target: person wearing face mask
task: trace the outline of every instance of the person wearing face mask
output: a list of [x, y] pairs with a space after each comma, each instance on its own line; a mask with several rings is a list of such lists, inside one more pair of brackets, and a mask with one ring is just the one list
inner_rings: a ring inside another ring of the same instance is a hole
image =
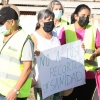
[[60, 41], [60, 42], [62, 45], [66, 43], [67, 42], [63, 40], [65, 40], [65, 35], [62, 39], [61, 37], [63, 33], [62, 32], [66, 33], [64, 32], [66, 31], [64, 31], [66, 26], [69, 24], [66, 20], [62, 19], [62, 15], [64, 14], [64, 10], [62, 5], [60, 1], [58, 0], [52, 0], [49, 4], [47, 8], [53, 11], [55, 16], [54, 23], [53, 35], [58, 37]]
[[66, 43], [67, 43], [73, 42], [79, 39], [83, 42], [85, 46], [84, 59], [85, 65], [84, 65], [86, 73], [86, 84], [85, 84], [81, 86], [75, 87], [72, 93], [68, 96], [64, 96], [63, 99], [64, 100], [92, 100], [92, 98], [94, 91], [96, 87], [95, 76], [94, 71], [97, 67], [97, 62], [96, 57], [100, 55], [100, 33], [98, 29], [92, 25], [89, 24], [89, 19], [91, 11], [89, 7], [88, 6], [84, 4], [81, 4], [77, 6], [74, 12], [71, 16], [71, 24], [67, 26], [66, 31], [66, 35], [65, 33], [66, 39]]
[[[36, 30], [32, 35], [31, 33], [31, 37], [33, 41], [35, 46], [34, 50], [35, 54], [35, 56], [39, 56], [40, 51], [42, 51], [52, 48], [59, 46], [60, 46], [60, 42], [58, 38], [54, 36], [53, 37], [52, 31], [54, 27], [54, 14], [51, 10], [47, 9], [46, 9], [39, 11], [39, 12], [37, 16], [37, 18], [38, 22], [36, 26]], [[48, 97], [45, 99], [42, 98], [42, 94], [41, 91], [42, 93], [40, 82], [38, 75], [39, 75], [38, 72], [37, 67], [38, 67], [36, 62], [36, 58], [35, 60], [35, 68], [34, 66], [35, 70], [35, 74], [36, 73], [35, 77], [37, 84], [34, 89], [36, 90], [34, 90], [35, 92], [35, 96], [36, 100], [60, 100], [60, 94], [58, 94], [58, 98], [56, 99], [54, 99], [54, 95], [52, 95]]]
[[19, 26], [19, 12], [17, 7], [13, 5], [6, 5], [2, 7], [0, 11], [0, 100], [27, 100], [27, 98], [30, 93], [31, 86], [32, 80], [33, 79], [31, 71], [32, 71], [32, 63], [34, 60], [33, 44], [28, 35], [28, 34], [23, 31]]

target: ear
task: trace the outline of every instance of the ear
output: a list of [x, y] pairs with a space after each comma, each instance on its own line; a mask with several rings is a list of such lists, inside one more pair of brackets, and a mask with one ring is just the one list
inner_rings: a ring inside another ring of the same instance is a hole
[[15, 24], [15, 20], [13, 19], [10, 21], [12, 22], [12, 26], [16, 25]]
[[78, 19], [78, 15], [76, 14], [74, 14], [74, 17], [77, 22]]
[[44, 24], [42, 20], [39, 20], [39, 22], [40, 26], [44, 26]]

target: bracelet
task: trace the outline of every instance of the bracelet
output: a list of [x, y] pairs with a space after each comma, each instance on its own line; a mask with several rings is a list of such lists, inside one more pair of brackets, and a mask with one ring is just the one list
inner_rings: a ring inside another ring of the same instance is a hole
[[13, 91], [17, 94], [19, 94], [19, 91], [14, 88]]

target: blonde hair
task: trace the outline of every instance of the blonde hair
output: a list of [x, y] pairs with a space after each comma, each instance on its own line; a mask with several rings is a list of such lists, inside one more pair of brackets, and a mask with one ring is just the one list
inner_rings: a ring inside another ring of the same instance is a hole
[[63, 15], [64, 14], [64, 10], [63, 6], [59, 0], [53, 0], [48, 4], [47, 8], [53, 11], [54, 6], [57, 5], [61, 5], [62, 11]]

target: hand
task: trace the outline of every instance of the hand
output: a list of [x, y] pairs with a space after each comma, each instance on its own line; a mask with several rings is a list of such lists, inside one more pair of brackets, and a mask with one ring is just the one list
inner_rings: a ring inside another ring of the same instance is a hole
[[17, 94], [12, 90], [11, 90], [6, 97], [6, 100], [17, 100]]
[[39, 56], [40, 55], [40, 51], [36, 49], [34, 52], [35, 57], [36, 56]]
[[89, 60], [87, 58], [86, 61], [87, 63], [92, 64], [96, 57], [96, 54], [92, 54], [92, 55]]
[[85, 46], [83, 42], [81, 45], [81, 46], [83, 49], [84, 50], [85, 50]]
[[96, 56], [96, 54], [92, 54], [91, 58], [90, 56], [90, 61], [93, 62], [95, 60]]

